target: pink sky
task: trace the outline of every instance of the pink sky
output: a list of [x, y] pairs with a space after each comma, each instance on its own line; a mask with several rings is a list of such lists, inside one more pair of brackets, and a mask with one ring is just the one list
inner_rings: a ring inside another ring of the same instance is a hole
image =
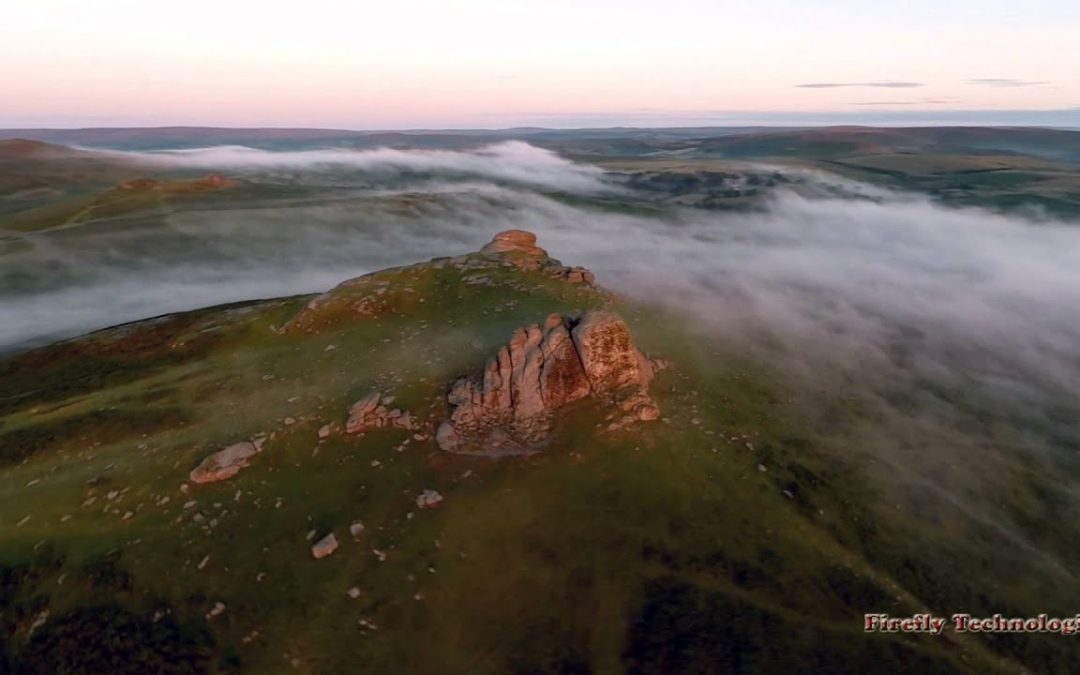
[[660, 4], [638, 0], [459, 1], [415, 0], [381, 3], [322, 0], [283, 4], [190, 0], [174, 5], [117, 0], [37, 0], [7, 8], [0, 29], [1, 126], [157, 125], [176, 124], [334, 126], [354, 128], [487, 127], [539, 124], [557, 126], [641, 122], [705, 123], [722, 112], [744, 124], [756, 116], [814, 113], [847, 117], [951, 111], [1080, 110], [1080, 3], [1064, 0], [1032, 0], [1024, 5], [994, 0], [941, 3], [919, 0], [879, 7], [852, 1], [729, 3], [701, 0], [673, 0]]

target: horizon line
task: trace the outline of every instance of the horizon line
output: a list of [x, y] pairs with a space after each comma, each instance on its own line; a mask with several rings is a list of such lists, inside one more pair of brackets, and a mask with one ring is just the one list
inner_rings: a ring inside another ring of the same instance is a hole
[[441, 127], [427, 126], [392, 128], [353, 128], [333, 126], [233, 125], [195, 124], [63, 126], [0, 126], [0, 133], [28, 131], [103, 131], [140, 130], [144, 131], [185, 130], [278, 131], [310, 131], [366, 134], [475, 133], [500, 133], [520, 131], [549, 131], [556, 132], [634, 130], [749, 129], [824, 129], [939, 128], [954, 127], [1015, 129], [1019, 128], [1080, 130], [1080, 119], [1075, 126], [1064, 124], [1016, 123], [983, 123], [963, 121], [942, 121], [934, 123], [903, 122], [887, 123], [846, 123], [810, 122], [799, 124], [768, 122], [748, 124], [673, 124], [636, 125], [618, 124], [602, 126], [563, 126], [519, 125], [503, 127]]

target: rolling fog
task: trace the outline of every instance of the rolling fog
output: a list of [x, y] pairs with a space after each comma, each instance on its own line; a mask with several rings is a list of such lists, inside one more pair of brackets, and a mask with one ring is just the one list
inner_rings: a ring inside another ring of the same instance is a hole
[[865, 188], [875, 200], [810, 199], [779, 192], [761, 213], [739, 214], [674, 209], [662, 219], [581, 209], [551, 197], [553, 192], [609, 196], [625, 189], [597, 168], [575, 164], [525, 143], [511, 142], [470, 151], [330, 150], [277, 153], [234, 147], [124, 155], [141, 162], [212, 169], [275, 185], [357, 184], [356, 190], [336, 190], [330, 198], [231, 205], [228, 211], [179, 211], [140, 226], [113, 227], [105, 221], [0, 242], [0, 290], [4, 319], [0, 326], [0, 349], [7, 350], [163, 313], [227, 302], [322, 291], [343, 280], [383, 267], [475, 250], [498, 231], [514, 227], [534, 231], [554, 257], [591, 268], [603, 284], [634, 297], [681, 307], [724, 338], [769, 337], [774, 359], [789, 358], [796, 370], [812, 355], [827, 357], [837, 368], [901, 369], [961, 386], [977, 380], [991, 391], [1021, 400], [1050, 392], [1067, 396], [1080, 394], [1080, 364], [1075, 346], [1080, 338], [1080, 268], [1074, 261], [1080, 242], [1077, 225], [1028, 221], [972, 209], [945, 209], [917, 196]]
[[456, 175], [503, 181], [547, 189], [588, 192], [606, 191], [612, 187], [603, 181], [603, 170], [593, 166], [568, 162], [555, 154], [519, 141], [507, 141], [464, 151], [380, 148], [367, 150], [345, 149], [319, 149], [276, 152], [241, 146], [227, 146], [146, 152], [102, 151], [96, 152], [157, 166], [242, 171], [257, 176], [288, 181], [309, 182], [322, 174], [334, 175], [346, 169], [385, 178], [389, 175], [411, 178], [433, 175]]
[[[781, 373], [817, 431], [838, 439], [837, 453], [855, 460], [896, 508], [908, 509], [916, 520], [964, 522], [962, 527], [1026, 555], [1042, 574], [1066, 576], [1068, 552], [1043, 550], [1029, 540], [1022, 518], [1002, 519], [1000, 494], [1014, 494], [1019, 477], [1038, 475], [1038, 502], [1078, 509], [1072, 478], [1080, 445], [1080, 312], [1079, 226], [939, 207], [920, 197], [867, 187], [853, 191], [874, 199], [807, 198], [778, 192], [761, 212], [737, 214], [673, 208], [663, 217], [632, 216], [569, 205], [565, 194], [634, 196], [597, 168], [577, 166], [545, 151], [515, 142], [470, 152], [346, 151], [275, 153], [226, 148], [135, 156], [140, 161], [218, 170], [262, 184], [305, 187], [313, 197], [226, 202], [228, 210], [177, 210], [141, 224], [98, 222], [0, 241], [0, 348], [8, 351], [127, 321], [226, 302], [323, 291], [348, 278], [388, 266], [474, 251], [504, 228], [533, 230], [555, 258], [594, 270], [600, 283], [625, 295], [682, 311], [705, 340], [749, 356]], [[831, 421], [837, 401], [858, 406], [860, 413], [837, 428]]]

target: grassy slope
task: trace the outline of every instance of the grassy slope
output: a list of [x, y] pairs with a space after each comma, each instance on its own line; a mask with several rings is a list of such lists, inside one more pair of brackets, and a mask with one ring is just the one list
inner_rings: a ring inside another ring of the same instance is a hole
[[[4, 623], [9, 657], [54, 666], [63, 649], [42, 657], [35, 647], [71, 609], [111, 600], [143, 617], [168, 607], [187, 640], [211, 639], [214, 646], [183, 653], [197, 666], [204, 651], [214, 672], [430, 672], [519, 673], [788, 672], [792, 661], [823, 672], [971, 671], [1015, 668], [974, 641], [863, 636], [862, 611], [914, 612], [924, 605], [885, 568], [872, 566], [857, 543], [876, 496], [787, 400], [782, 379], [649, 308], [633, 307], [592, 289], [502, 267], [469, 271], [428, 265], [379, 273], [393, 291], [389, 311], [378, 317], [322, 316], [311, 333], [275, 332], [306, 304], [303, 298], [201, 312], [118, 329], [36, 352], [0, 366], [0, 453], [9, 464], [0, 474]], [[600, 414], [585, 404], [564, 420], [549, 451], [531, 458], [496, 462], [453, 456], [397, 430], [317, 441], [318, 426], [342, 419], [349, 404], [374, 388], [394, 395], [430, 425], [446, 412], [439, 398], [456, 375], [476, 371], [516, 327], [557, 311], [574, 311], [611, 303], [629, 319], [641, 348], [674, 360], [652, 387], [665, 421], [610, 435], [595, 430]], [[189, 470], [209, 452], [259, 432], [274, 434], [251, 468], [223, 483], [180, 490]], [[343, 544], [328, 560], [312, 560], [306, 534], [333, 531]], [[438, 510], [417, 511], [415, 495], [434, 488], [447, 498]], [[51, 619], [28, 640], [29, 627], [45, 608]], [[347, 528], [359, 518], [367, 528], [355, 542]], [[93, 649], [92, 636], [80, 634], [75, 651]], [[217, 601], [226, 605], [220, 616], [205, 618]], [[341, 290], [362, 296], [370, 285]]]
[[76, 225], [96, 220], [135, 215], [150, 215], [170, 208], [175, 201], [196, 199], [208, 196], [219, 188], [212, 187], [199, 180], [173, 180], [161, 182], [157, 187], [140, 187], [127, 189], [119, 187], [89, 194], [81, 193], [20, 211], [0, 219], [0, 231], [29, 232]]

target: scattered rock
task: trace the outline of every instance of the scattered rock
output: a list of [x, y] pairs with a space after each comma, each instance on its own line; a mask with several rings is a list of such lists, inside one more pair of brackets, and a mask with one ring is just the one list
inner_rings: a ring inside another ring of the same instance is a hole
[[361, 595], [361, 591], [358, 587], [354, 586], [347, 590], [347, 595], [353, 599], [357, 599]]
[[653, 403], [642, 403], [635, 408], [635, 413], [640, 421], [650, 421], [657, 420], [660, 416], [660, 409]]
[[221, 481], [230, 478], [249, 465], [249, 459], [260, 451], [254, 442], [244, 441], [232, 445], [207, 457], [194, 469], [190, 473], [189, 478], [192, 483], [200, 484]]
[[27, 633], [27, 638], [33, 635], [35, 631], [46, 623], [49, 617], [50, 612], [47, 608], [38, 613], [33, 622], [30, 626]]
[[349, 530], [350, 534], [353, 538], [357, 538], [361, 536], [365, 529], [364, 524], [360, 521], [354, 521], [350, 526]]
[[432, 490], [424, 490], [421, 494], [417, 496], [416, 501], [417, 507], [422, 509], [433, 508], [437, 507], [444, 499], [442, 495], [436, 491]]
[[636, 349], [626, 324], [615, 314], [600, 310], [588, 312], [578, 320], [552, 313], [542, 325], [537, 324], [517, 329], [508, 343], [489, 359], [480, 379], [458, 378], [446, 398], [453, 409], [450, 419], [443, 422], [437, 430], [436, 441], [442, 449], [453, 452], [497, 456], [528, 454], [542, 449], [550, 432], [552, 414], [567, 404], [590, 395], [609, 402], [624, 414], [611, 428], [617, 428], [637, 420], [656, 420], [661, 414], [649, 395], [647, 389], [654, 372], [652, 363]]
[[226, 610], [226, 606], [223, 602], [217, 601], [213, 607], [206, 615], [207, 619], [211, 619], [222, 614]]
[[563, 268], [554, 275], [561, 278], [571, 283], [576, 283], [590, 285], [594, 283], [595, 278], [592, 272], [585, 268], [581, 267]]
[[380, 392], [372, 392], [350, 407], [345, 429], [349, 434], [362, 433], [371, 429], [386, 428], [413, 429], [415, 425], [411, 415], [398, 409], [388, 409], [388, 405], [393, 402], [393, 397], [384, 397]]
[[338, 541], [332, 532], [319, 541], [312, 547], [311, 552], [315, 559], [322, 559], [332, 554], [338, 547]]

